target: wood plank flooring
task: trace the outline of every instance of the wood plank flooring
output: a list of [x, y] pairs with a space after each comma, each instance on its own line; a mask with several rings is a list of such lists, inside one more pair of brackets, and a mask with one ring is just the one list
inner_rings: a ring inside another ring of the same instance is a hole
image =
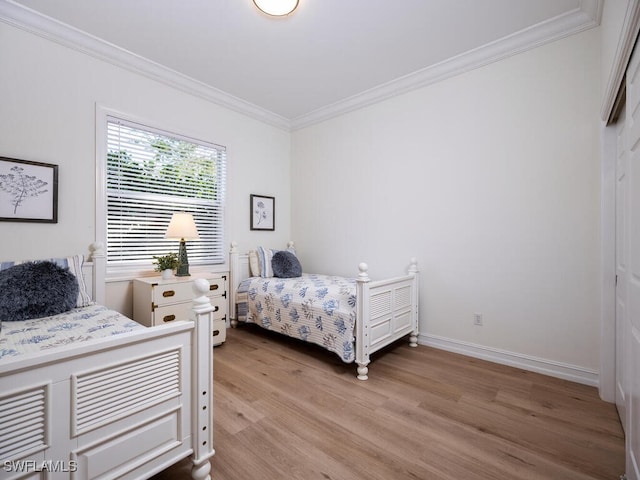
[[[368, 382], [355, 379], [355, 365], [342, 363], [338, 357], [321, 349], [265, 331], [249, 324], [228, 331], [227, 342], [214, 350], [214, 443], [216, 454], [212, 460], [212, 480], [388, 480], [501, 479], [564, 480], [617, 479], [624, 471], [624, 437], [614, 405], [601, 401], [595, 388], [426, 347], [410, 348], [404, 341], [373, 355]], [[154, 480], [189, 479], [190, 464], [184, 461], [156, 476]]]

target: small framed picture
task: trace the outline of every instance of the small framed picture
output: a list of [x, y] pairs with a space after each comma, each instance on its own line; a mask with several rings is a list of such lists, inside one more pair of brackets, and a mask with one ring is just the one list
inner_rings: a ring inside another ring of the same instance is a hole
[[250, 215], [250, 230], [275, 230], [275, 197], [250, 194], [250, 206], [251, 210]]
[[0, 157], [0, 221], [57, 223], [58, 183], [58, 165]]

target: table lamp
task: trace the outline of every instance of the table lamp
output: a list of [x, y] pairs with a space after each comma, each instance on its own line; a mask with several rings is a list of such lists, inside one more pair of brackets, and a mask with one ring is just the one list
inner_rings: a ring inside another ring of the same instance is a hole
[[200, 239], [192, 214], [183, 212], [173, 213], [164, 238], [171, 239], [180, 239], [178, 258], [179, 264], [176, 271], [176, 276], [190, 276], [187, 252], [185, 239]]

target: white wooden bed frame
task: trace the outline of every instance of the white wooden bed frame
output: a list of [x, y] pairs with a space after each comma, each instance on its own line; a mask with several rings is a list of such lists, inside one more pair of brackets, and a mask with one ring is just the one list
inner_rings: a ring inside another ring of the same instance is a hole
[[[356, 313], [355, 354], [357, 366], [357, 379], [367, 380], [370, 355], [409, 334], [409, 346], [417, 347], [418, 327], [418, 279], [417, 259], [412, 258], [406, 275], [382, 280], [372, 281], [368, 275], [368, 267], [365, 262], [358, 265], [359, 273], [356, 280], [356, 292], [357, 304]], [[250, 276], [248, 253], [240, 254], [237, 247], [237, 242], [232, 242], [230, 252], [230, 296], [231, 326], [236, 327], [238, 322], [237, 305], [238, 301], [246, 301], [246, 294], [238, 294], [237, 290], [240, 282]], [[287, 243], [287, 248], [295, 246], [293, 241]]]
[[[213, 455], [213, 309], [206, 296], [208, 281], [195, 280], [192, 319], [84, 342], [39, 353], [0, 361], [0, 479], [59, 479], [78, 480], [101, 479], [141, 479], [148, 478], [184, 458], [191, 456], [193, 480], [210, 480], [210, 459]], [[93, 244], [92, 262], [85, 262], [85, 280], [95, 301], [104, 304], [105, 253], [101, 245]]]

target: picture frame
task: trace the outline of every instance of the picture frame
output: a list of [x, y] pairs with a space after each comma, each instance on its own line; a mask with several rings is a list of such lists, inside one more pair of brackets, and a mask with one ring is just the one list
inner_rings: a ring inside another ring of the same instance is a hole
[[58, 223], [58, 165], [39, 162], [0, 157], [0, 221]]
[[258, 230], [275, 231], [275, 198], [271, 196], [258, 195], [254, 194], [250, 194], [250, 230]]

